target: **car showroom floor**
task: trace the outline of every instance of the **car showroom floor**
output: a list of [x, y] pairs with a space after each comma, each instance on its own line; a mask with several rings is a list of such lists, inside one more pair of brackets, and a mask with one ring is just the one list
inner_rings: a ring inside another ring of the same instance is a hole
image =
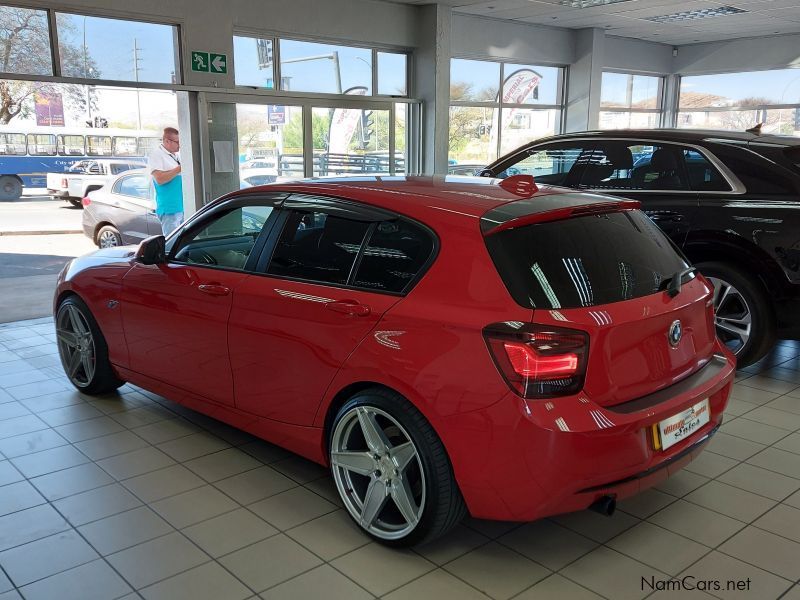
[[[658, 488], [622, 503], [612, 519], [585, 511], [525, 525], [468, 520], [446, 538], [413, 551], [393, 551], [371, 542], [348, 521], [325, 468], [129, 385], [120, 389], [121, 395], [99, 399], [81, 396], [70, 386], [60, 367], [51, 318], [0, 324], [0, 600], [27, 599], [163, 598], [167, 599], [392, 598], [546, 598], [709, 598], [703, 591], [676, 591], [674, 582], [711, 590], [719, 598], [800, 599], [800, 350], [797, 343], [783, 342], [762, 364], [739, 374], [724, 426], [699, 459]], [[729, 579], [742, 590], [726, 592]]]

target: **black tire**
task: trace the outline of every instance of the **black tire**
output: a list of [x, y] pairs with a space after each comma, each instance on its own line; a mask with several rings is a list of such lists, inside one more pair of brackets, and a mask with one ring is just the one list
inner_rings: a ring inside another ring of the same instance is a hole
[[100, 228], [96, 234], [95, 243], [100, 248], [105, 248], [122, 246], [123, 244], [122, 238], [120, 232], [114, 227], [110, 225], [107, 225]]
[[[90, 395], [100, 395], [114, 391], [125, 383], [117, 377], [108, 358], [108, 348], [104, 337], [88, 306], [77, 296], [73, 295], [64, 299], [59, 305], [56, 311], [56, 328], [58, 349], [65, 372], [69, 380], [80, 392]], [[91, 346], [91, 351], [85, 354], [86, 360], [81, 359], [76, 371], [71, 372], [70, 363], [76, 352], [81, 352]], [[68, 336], [84, 328], [88, 329], [90, 336]], [[72, 346], [78, 337], [82, 337], [81, 341]]]
[[8, 175], [0, 176], [0, 201], [11, 201], [19, 199], [21, 197], [23, 188], [22, 182], [16, 177]]
[[[733, 350], [737, 358], [737, 368], [744, 368], [760, 360], [773, 347], [776, 337], [776, 321], [772, 304], [766, 289], [756, 277], [728, 263], [714, 261], [697, 263], [698, 270], [706, 277], [717, 280], [732, 287], [739, 295], [746, 307], [736, 298], [730, 303], [730, 307], [720, 306], [717, 322], [717, 332], [720, 339]], [[749, 337], [744, 344], [737, 343], [728, 332], [720, 327], [720, 317], [725, 316], [726, 307], [735, 313], [745, 308], [749, 311], [751, 324]]]
[[[420, 503], [419, 519], [409, 532], [395, 539], [389, 539], [374, 534], [361, 524], [342, 488], [339, 484], [341, 476], [337, 476], [337, 467], [331, 459], [332, 474], [346, 508], [357, 525], [368, 535], [380, 543], [394, 547], [412, 546], [429, 542], [443, 535], [459, 523], [466, 514], [466, 506], [455, 479], [451, 463], [443, 444], [429, 423], [419, 410], [397, 393], [381, 388], [376, 388], [362, 391], [345, 403], [338, 412], [331, 428], [328, 439], [329, 459], [334, 451], [334, 439], [344, 418], [351, 418], [357, 408], [382, 411], [396, 421], [402, 428], [398, 433], [407, 436], [417, 451], [414, 461], [418, 456], [419, 462], [414, 469], [417, 478], [424, 478], [424, 502]], [[389, 426], [384, 432], [399, 431], [388, 422]], [[400, 477], [405, 478], [408, 470]]]
[[68, 201], [73, 207], [82, 209], [83, 208], [82, 201], [83, 200], [79, 198], [69, 197], [67, 199]]

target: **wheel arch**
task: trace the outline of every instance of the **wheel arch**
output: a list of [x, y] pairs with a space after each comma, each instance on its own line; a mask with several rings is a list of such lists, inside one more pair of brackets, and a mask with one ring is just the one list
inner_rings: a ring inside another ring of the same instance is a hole
[[99, 233], [102, 228], [108, 226], [112, 227], [116, 230], [119, 231], [114, 224], [108, 221], [103, 221], [96, 224], [93, 233], [93, 242], [97, 245], [99, 240], [98, 239]]

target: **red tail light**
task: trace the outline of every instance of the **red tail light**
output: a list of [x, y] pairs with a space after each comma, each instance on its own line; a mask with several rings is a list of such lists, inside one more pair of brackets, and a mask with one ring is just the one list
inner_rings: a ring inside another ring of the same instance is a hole
[[89, 206], [87, 205], [91, 204], [91, 201], [89, 197], [84, 197], [81, 202], [84, 207]]
[[64, 188], [68, 188], [68, 181], [66, 178], [62, 178], [61, 181], [61, 187]]
[[513, 322], [490, 324], [483, 332], [488, 347], [498, 369], [511, 388], [522, 397], [528, 399], [557, 397], [576, 393], [582, 389], [586, 372], [589, 340], [588, 334], [582, 331], [563, 328]]

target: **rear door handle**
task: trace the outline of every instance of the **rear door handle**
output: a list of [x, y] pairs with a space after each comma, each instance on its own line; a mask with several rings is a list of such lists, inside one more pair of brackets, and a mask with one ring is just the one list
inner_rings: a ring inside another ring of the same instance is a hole
[[224, 286], [219, 284], [200, 284], [197, 289], [202, 292], [210, 295], [219, 296], [224, 296], [230, 294], [230, 288]]
[[371, 312], [370, 307], [352, 300], [344, 300], [340, 301], [329, 302], [325, 304], [326, 308], [335, 312], [357, 316], [368, 316]]

